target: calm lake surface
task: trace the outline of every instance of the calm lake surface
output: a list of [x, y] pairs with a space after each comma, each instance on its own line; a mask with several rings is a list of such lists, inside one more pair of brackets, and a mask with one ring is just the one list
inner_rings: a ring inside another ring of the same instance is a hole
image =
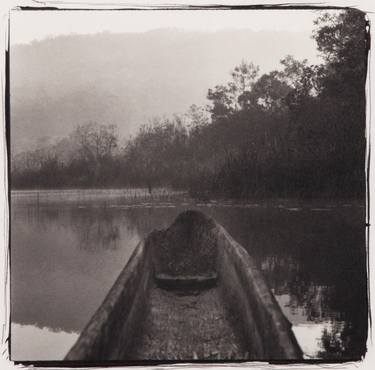
[[123, 190], [71, 191], [12, 191], [11, 203], [11, 359], [16, 360], [61, 360], [102, 301], [126, 263], [139, 240], [153, 230], [168, 227], [180, 212], [187, 209], [198, 209], [214, 217], [255, 258], [284, 313], [293, 325], [293, 330], [307, 358], [357, 358], [364, 354], [367, 331], [365, 208], [360, 202], [339, 201], [335, 202], [290, 200], [235, 203], [227, 202], [196, 202], [182, 197], [176, 202], [160, 191], [153, 200], [142, 196], [142, 190], [130, 192]]

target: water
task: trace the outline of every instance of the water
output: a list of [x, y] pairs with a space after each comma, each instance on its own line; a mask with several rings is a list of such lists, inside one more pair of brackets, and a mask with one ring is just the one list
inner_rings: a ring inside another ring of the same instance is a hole
[[12, 191], [11, 224], [11, 356], [13, 360], [61, 360], [102, 301], [118, 275], [126, 263], [139, 240], [153, 229], [167, 227], [182, 210], [196, 208], [212, 216], [226, 228], [236, 240], [242, 244], [255, 259], [284, 313], [293, 325], [293, 330], [307, 358], [354, 359], [364, 354], [367, 329], [365, 222], [365, 207], [357, 202], [282, 201], [242, 203], [221, 202], [197, 203], [182, 197], [175, 203], [163, 196], [152, 199], [108, 196], [103, 191], [96, 195], [69, 196], [65, 202], [64, 195], [50, 197], [41, 191], [38, 197]]

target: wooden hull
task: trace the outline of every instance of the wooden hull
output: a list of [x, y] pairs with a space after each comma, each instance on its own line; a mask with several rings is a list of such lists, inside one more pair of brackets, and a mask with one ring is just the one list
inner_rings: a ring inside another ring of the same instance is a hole
[[291, 325], [282, 312], [250, 255], [227, 232], [221, 225], [199, 212], [189, 211], [180, 215], [169, 229], [152, 233], [137, 246], [131, 258], [105, 299], [65, 358], [69, 361], [111, 361], [180, 360], [184, 361], [201, 360], [296, 360], [302, 359], [302, 352], [291, 329]]

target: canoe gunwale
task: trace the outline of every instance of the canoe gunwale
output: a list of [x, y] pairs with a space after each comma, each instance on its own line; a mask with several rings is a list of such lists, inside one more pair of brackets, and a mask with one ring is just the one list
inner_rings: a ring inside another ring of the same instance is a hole
[[[225, 295], [230, 294], [236, 299], [237, 303], [233, 308], [237, 311], [235, 316], [240, 316], [242, 320], [241, 325], [245, 338], [250, 344], [257, 360], [267, 360], [302, 359], [303, 353], [298, 343], [292, 330], [292, 325], [283, 313], [274, 296], [270, 290], [262, 274], [251, 255], [237, 242], [232, 237], [220, 224], [216, 223], [218, 236], [221, 240], [220, 250], [222, 259], [224, 254], [230, 254], [225, 257], [231, 261], [234, 272], [225, 267], [225, 274], [221, 273], [223, 281], [218, 285], [224, 287], [229, 283], [225, 280], [230, 280], [229, 275], [235, 275], [236, 281], [227, 287]], [[256, 346], [256, 341], [259, 341], [258, 346]]]

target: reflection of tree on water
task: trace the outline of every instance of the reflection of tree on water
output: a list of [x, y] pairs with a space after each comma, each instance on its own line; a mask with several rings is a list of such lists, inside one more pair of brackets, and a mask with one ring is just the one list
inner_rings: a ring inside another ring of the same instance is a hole
[[[59, 208], [46, 206], [40, 207], [33, 205], [24, 207], [16, 207], [12, 212], [12, 217], [16, 217], [19, 213], [32, 228], [37, 227], [40, 232], [47, 232], [52, 227], [64, 228], [69, 233], [73, 232], [78, 242], [80, 248], [86, 250], [95, 250], [99, 248], [113, 250], [118, 248], [118, 241], [120, 237], [120, 227], [118, 221], [118, 216], [106, 207], [96, 207], [78, 208], [76, 205], [72, 207], [67, 206]], [[127, 232], [130, 233], [134, 232], [134, 226], [124, 224], [128, 227]]]
[[330, 286], [319, 285], [313, 280], [308, 275], [303, 269], [298, 261], [289, 256], [276, 256], [272, 255], [265, 258], [261, 265], [262, 270], [266, 277], [268, 283], [276, 296], [286, 295], [290, 298], [287, 305], [292, 314], [297, 314], [298, 311], [304, 318], [307, 321], [321, 322], [333, 317], [337, 317], [338, 313], [332, 311], [330, 299], [334, 289]]
[[325, 328], [322, 335], [321, 340], [321, 345], [323, 350], [319, 352], [319, 357], [330, 359], [328, 358], [335, 358], [342, 357], [348, 348], [348, 335], [345, 339], [344, 331], [347, 326], [344, 323], [334, 322], [331, 329]]
[[131, 208], [123, 209], [119, 208], [97, 207], [89, 207], [85, 208], [75, 208], [70, 211], [70, 226], [77, 238], [80, 248], [93, 251], [99, 248], [111, 250], [120, 248], [119, 242], [121, 239], [121, 231], [129, 235], [139, 235], [140, 238], [147, 236], [150, 232], [154, 230], [168, 227], [179, 212], [177, 209], [165, 208]]
[[119, 248], [118, 242], [120, 238], [120, 231], [116, 215], [104, 208], [90, 208], [89, 210], [85, 209], [79, 209], [72, 213], [71, 222], [71, 228], [75, 233], [79, 244], [79, 248], [89, 251], [94, 251], [99, 248], [101, 249], [114, 250]]
[[365, 342], [363, 338], [363, 331], [367, 328], [360, 327], [362, 334], [358, 333], [358, 328], [355, 327], [355, 323], [349, 322], [333, 322], [331, 329], [324, 329], [321, 339], [321, 345], [322, 349], [317, 356], [327, 359], [335, 359], [339, 358], [348, 359], [360, 359], [362, 354], [364, 355]]
[[76, 206], [54, 207], [38, 207], [33, 205], [24, 207], [14, 207], [12, 210], [12, 217], [18, 217], [19, 214], [32, 228], [37, 227], [40, 232], [45, 232], [52, 227], [57, 227], [65, 229], [70, 233], [73, 232], [80, 248], [86, 250], [91, 250], [104, 249], [111, 250], [119, 248], [120, 233], [122, 231], [129, 235], [137, 234], [144, 238], [150, 232], [155, 229], [159, 229], [168, 227], [181, 210], [180, 208], [171, 208], [165, 207], [155, 208], [139, 207], [123, 209], [119, 208], [110, 208], [105, 206], [80, 208]]
[[23, 206], [16, 205], [12, 205], [11, 212], [11, 219], [18, 217], [22, 218], [29, 224], [33, 227], [37, 227], [40, 232], [44, 232], [50, 227], [51, 223], [57, 222], [63, 216], [64, 210], [59, 208], [51, 207], [40, 207], [33, 204], [21, 205]]
[[[344, 266], [357, 263], [350, 258], [341, 260], [341, 265], [328, 271], [326, 277], [319, 274], [318, 278], [314, 275], [314, 271], [309, 268], [311, 256], [302, 254], [298, 260], [288, 256], [274, 256], [266, 257], [262, 264], [262, 268], [269, 283], [276, 295], [288, 295], [289, 300], [288, 305], [292, 314], [301, 313], [306, 321], [321, 322], [332, 322], [332, 329], [325, 329], [322, 335], [321, 344], [324, 350], [320, 351], [319, 357], [330, 358], [336, 358], [359, 359], [365, 352], [367, 336], [367, 309], [366, 280], [364, 269], [359, 268], [351, 273]], [[350, 275], [344, 280], [352, 280], [351, 284], [343, 284], [342, 273]], [[322, 280], [326, 280], [326, 285], [322, 285]]]

